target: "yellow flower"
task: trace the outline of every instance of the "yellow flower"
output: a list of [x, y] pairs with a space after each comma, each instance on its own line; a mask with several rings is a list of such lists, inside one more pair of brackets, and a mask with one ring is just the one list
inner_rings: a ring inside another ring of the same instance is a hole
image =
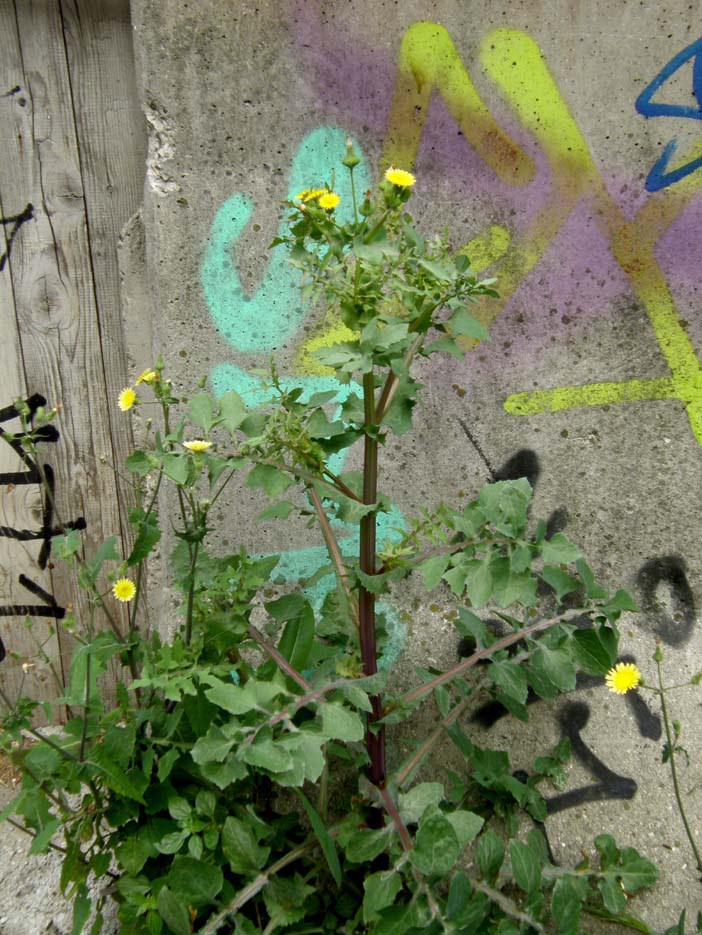
[[631, 663], [619, 663], [611, 669], [610, 669], [605, 678], [606, 684], [609, 690], [616, 694], [623, 695], [629, 691], [637, 688], [642, 679], [641, 672], [635, 664]]
[[120, 410], [124, 412], [129, 410], [134, 405], [137, 400], [137, 395], [132, 387], [127, 387], [122, 390], [118, 398], [118, 405]]
[[121, 602], [128, 602], [132, 600], [136, 592], [136, 585], [128, 578], [120, 578], [114, 583], [112, 590], [114, 597]]
[[147, 368], [137, 377], [136, 381], [136, 385], [139, 385], [141, 383], [151, 383], [158, 379], [158, 374], [154, 369]]
[[334, 192], [326, 192], [318, 198], [318, 205], [326, 210], [333, 210], [340, 203], [340, 196]]
[[306, 203], [317, 200], [321, 196], [325, 194], [326, 190], [323, 188], [318, 188], [316, 189], [306, 189], [298, 193], [295, 197], [295, 199]]
[[212, 446], [212, 442], [199, 439], [196, 439], [191, 441], [183, 442], [184, 447], [189, 450], [197, 453], [204, 452]]
[[385, 179], [392, 184], [403, 188], [412, 187], [416, 181], [415, 176], [411, 173], [393, 166], [392, 166], [385, 172]]

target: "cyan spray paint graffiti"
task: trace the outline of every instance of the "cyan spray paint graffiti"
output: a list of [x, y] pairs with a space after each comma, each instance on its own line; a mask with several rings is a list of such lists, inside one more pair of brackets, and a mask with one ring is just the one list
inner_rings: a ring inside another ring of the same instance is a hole
[[[646, 118], [660, 116], [702, 120], [702, 39], [698, 39], [675, 56], [666, 64], [636, 100], [636, 110]], [[663, 152], [650, 171], [646, 181], [646, 189], [651, 192], [656, 192], [683, 179], [702, 166], [702, 157], [694, 159], [672, 170], [667, 169], [677, 148], [677, 140], [672, 138], [666, 146]], [[692, 62], [692, 93], [696, 101], [696, 106], [663, 103], [652, 100], [655, 93], [681, 69], [689, 62]]]
[[[676, 308], [666, 280], [653, 249], [699, 189], [688, 173], [668, 174], [667, 189], [656, 194], [629, 221], [611, 197], [595, 161], [534, 40], [519, 30], [495, 29], [484, 36], [479, 49], [480, 64], [545, 154], [551, 174], [550, 186], [528, 228], [514, 235], [502, 226], [491, 225], [464, 247], [478, 272], [489, 271], [499, 279], [501, 299], [479, 309], [478, 316], [489, 326], [539, 263], [579, 204], [586, 203], [634, 294], [645, 309], [672, 376], [597, 383], [512, 394], [504, 403], [507, 412], [523, 416], [550, 411], [656, 399], [674, 399], [683, 402], [696, 440], [702, 445], [702, 368]], [[202, 289], [215, 325], [236, 352], [247, 355], [268, 353], [297, 341], [295, 375], [285, 379], [311, 393], [330, 388], [329, 376], [309, 355], [310, 349], [349, 338], [349, 331], [337, 321], [325, 319], [312, 339], [298, 339], [305, 316], [296, 288], [296, 272], [288, 268], [282, 253], [272, 255], [259, 291], [249, 297], [243, 288], [234, 263], [233, 247], [251, 219], [254, 206], [244, 194], [235, 194], [222, 205], [214, 219], [202, 266]], [[432, 94], [438, 91], [467, 140], [495, 175], [512, 187], [535, 184], [534, 162], [500, 125], [481, 98], [446, 28], [421, 21], [408, 29], [402, 41], [382, 163], [414, 167]], [[342, 129], [323, 127], [309, 133], [300, 144], [290, 172], [287, 195], [329, 178], [344, 153], [346, 134]], [[260, 400], [261, 382], [236, 363], [220, 363], [210, 374], [217, 395], [234, 388], [251, 402]], [[638, 99], [651, 113], [662, 113], [651, 100], [655, 90], [689, 59], [694, 58], [695, 94], [700, 90], [700, 52], [697, 42], [674, 58]], [[327, 558], [322, 547], [286, 553], [280, 565], [287, 578], [305, 576]], [[402, 525], [400, 514], [384, 518], [381, 536]], [[347, 211], [351, 200], [342, 176], [337, 183]], [[359, 187], [367, 186], [369, 174], [364, 162], [358, 168]]]
[[[252, 218], [254, 204], [244, 194], [236, 193], [223, 203], [213, 221], [201, 268], [203, 293], [215, 325], [236, 353], [261, 356], [299, 341], [295, 374], [281, 377], [283, 388], [303, 387], [305, 399], [317, 392], [336, 390], [336, 401], [341, 405], [351, 392], [361, 390], [355, 384], [340, 387], [329, 371], [309, 357], [309, 351], [323, 344], [332, 344], [349, 337], [351, 333], [344, 325], [332, 319], [325, 322], [323, 337], [300, 343], [298, 336], [310, 310], [301, 304], [298, 290], [299, 272], [288, 265], [284, 251], [273, 251], [260, 287], [253, 295], [247, 295], [241, 283], [233, 255], [234, 246]], [[279, 194], [291, 200], [299, 191], [329, 179], [345, 154], [347, 134], [340, 128], [315, 129], [303, 139], [294, 158], [288, 181], [288, 190]], [[220, 396], [231, 390], [238, 392], [250, 406], [259, 405], [270, 396], [261, 379], [234, 363], [222, 363], [212, 368], [211, 381], [215, 394]], [[326, 547], [321, 546], [285, 551], [275, 571], [286, 581], [310, 577], [329, 560]], [[395, 539], [405, 525], [401, 512], [394, 510], [388, 514], [380, 514], [378, 522], [378, 540]], [[342, 199], [337, 214], [342, 223], [352, 218], [352, 198], [348, 176], [339, 174], [334, 187]], [[390, 609], [384, 608], [390, 622], [391, 642], [386, 653], [388, 663], [399, 654], [403, 639], [402, 630]], [[361, 192], [370, 185], [370, 174], [363, 159], [356, 170], [356, 185]], [[349, 533], [339, 541], [342, 552], [348, 556], [358, 551], [358, 536]], [[312, 588], [312, 598], [319, 603], [334, 582], [329, 575]], [[342, 472], [346, 452], [330, 456], [329, 468], [336, 473]]]

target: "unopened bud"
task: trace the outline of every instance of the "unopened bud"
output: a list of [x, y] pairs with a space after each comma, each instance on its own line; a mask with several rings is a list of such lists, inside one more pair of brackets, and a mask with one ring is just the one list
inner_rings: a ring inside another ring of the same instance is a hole
[[342, 160], [342, 164], [351, 170], [360, 163], [361, 159], [354, 149], [352, 139], [347, 137], [346, 144], [346, 152], [345, 156]]

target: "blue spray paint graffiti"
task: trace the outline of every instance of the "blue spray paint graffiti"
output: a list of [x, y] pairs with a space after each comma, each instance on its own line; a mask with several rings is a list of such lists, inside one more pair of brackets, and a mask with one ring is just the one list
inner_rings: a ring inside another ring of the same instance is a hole
[[[220, 206], [212, 224], [201, 268], [203, 294], [215, 326], [235, 351], [247, 355], [268, 354], [300, 342], [301, 329], [310, 310], [301, 304], [298, 290], [299, 272], [288, 265], [284, 250], [273, 251], [260, 287], [254, 294], [248, 296], [242, 285], [234, 260], [234, 246], [251, 220], [254, 208], [252, 201], [244, 194], [235, 193]], [[285, 197], [292, 199], [301, 190], [316, 186], [332, 177], [346, 151], [346, 132], [338, 128], [322, 127], [311, 132], [301, 141], [292, 164]], [[223, 362], [213, 368], [210, 377], [214, 393], [218, 396], [235, 389], [249, 405], [261, 405], [269, 394], [261, 379], [235, 363]], [[311, 576], [329, 561], [324, 545], [283, 552], [276, 572], [285, 580], [297, 580]], [[332, 376], [302, 373], [280, 377], [283, 388], [303, 387], [305, 399], [317, 392], [337, 390], [336, 400], [340, 405], [351, 392], [360, 390], [354, 384], [340, 387]], [[385, 607], [390, 638], [385, 655], [386, 665], [398, 657], [404, 644], [404, 630], [390, 607]], [[397, 539], [405, 525], [403, 515], [396, 509], [388, 514], [379, 514], [378, 540]], [[338, 174], [334, 187], [341, 199], [337, 215], [343, 223], [352, 218], [352, 198], [348, 174]], [[337, 522], [340, 535], [340, 548], [346, 557], [358, 553], [358, 534]], [[319, 605], [334, 583], [331, 575], [320, 580], [309, 592], [313, 602]], [[370, 184], [370, 173], [363, 159], [355, 171], [356, 189], [362, 193]], [[342, 472], [346, 453], [342, 452], [329, 458], [329, 468], [335, 473]], [[360, 145], [354, 140], [355, 149], [360, 152]], [[281, 234], [287, 229], [283, 220]]]
[[[645, 117], [663, 116], [702, 120], [702, 37], [682, 50], [667, 63], [638, 97], [635, 104], [637, 111]], [[668, 171], [668, 167], [677, 147], [677, 140], [673, 139], [668, 142], [663, 152], [650, 171], [646, 181], [646, 189], [651, 192], [658, 191], [681, 180], [702, 166], [702, 157], [694, 159], [679, 167]], [[662, 103], [653, 101], [654, 94], [685, 65], [692, 60], [692, 93], [696, 102], [695, 106]]]

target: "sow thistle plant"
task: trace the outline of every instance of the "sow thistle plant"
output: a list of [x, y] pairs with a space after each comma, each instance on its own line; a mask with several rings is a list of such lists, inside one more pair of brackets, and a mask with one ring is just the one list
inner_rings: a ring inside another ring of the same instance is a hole
[[[130, 515], [135, 541], [124, 559], [111, 539], [86, 561], [75, 530], [54, 539], [54, 552], [73, 565], [89, 597], [90, 619], [65, 618], [75, 644], [69, 675], [52, 713], [63, 729], [47, 734], [35, 727], [36, 698], [4, 699], [3, 745], [23, 774], [21, 790], [2, 815], [32, 836], [31, 852], [62, 851], [62, 890], [74, 903], [74, 934], [101, 931], [105, 899], [117, 900], [122, 933], [189, 933], [384, 935], [553, 932], [576, 935], [587, 912], [631, 922], [628, 897], [656, 881], [656, 868], [632, 848], [620, 849], [609, 834], [598, 836], [591, 856], [572, 869], [556, 865], [537, 823], [547, 816], [544, 789], [565, 781], [567, 741], [538, 757], [530, 771], [514, 774], [507, 751], [482, 748], [466, 729], [472, 707], [491, 698], [526, 722], [528, 693], [550, 701], [575, 687], [576, 671], [605, 676], [617, 659], [619, 615], [635, 608], [624, 590], [610, 596], [571, 541], [528, 518], [532, 492], [526, 479], [488, 484], [468, 506], [442, 504], [410, 520], [390, 543], [378, 543], [377, 518], [394, 507], [379, 485], [379, 453], [389, 436], [408, 433], [421, 389], [412, 365], [438, 352], [463, 358], [467, 342], [487, 339], [470, 303], [495, 294], [491, 280], [477, 280], [465, 255], [453, 253], [446, 237], [424, 239], [406, 211], [415, 177], [393, 166], [375, 192], [356, 193], [353, 172], [359, 160], [350, 145], [344, 160], [353, 192], [348, 221], [340, 220], [340, 197], [331, 185], [308, 190], [287, 204], [290, 234], [275, 241], [300, 273], [302, 297], [335, 310], [354, 336], [315, 353], [344, 389], [308, 395], [271, 371], [268, 403], [255, 409], [232, 391], [217, 401], [203, 391], [178, 399], [160, 360], [120, 395], [119, 408], [156, 405], [161, 425], [127, 461], [139, 498]], [[302, 587], [270, 592], [278, 559], [239, 552], [219, 556], [206, 548], [211, 511], [228, 485], [244, 475], [246, 485], [269, 496], [264, 520], [300, 514], [317, 525], [330, 559], [316, 577], [335, 576], [321, 607], [313, 605]], [[415, 686], [402, 694], [378, 663], [385, 632], [377, 603], [417, 572], [429, 591], [449, 588], [456, 601], [455, 633], [473, 652], [446, 671], [419, 669]], [[144, 563], [169, 523], [178, 539], [170, 564], [182, 595], [182, 626], [171, 640], [143, 630]], [[423, 706], [433, 707], [436, 727], [404, 760], [393, 743], [393, 730]], [[336, 474], [330, 456], [359, 445], [363, 469]], [[123, 674], [113, 704], [103, 701], [100, 677], [117, 666]], [[462, 765], [450, 774], [430, 755], [450, 743]], [[351, 558], [337, 537], [343, 523], [358, 530], [359, 554]], [[159, 519], [158, 503], [172, 504], [175, 514]], [[160, 496], [168, 484], [176, 490], [170, 501]]]

